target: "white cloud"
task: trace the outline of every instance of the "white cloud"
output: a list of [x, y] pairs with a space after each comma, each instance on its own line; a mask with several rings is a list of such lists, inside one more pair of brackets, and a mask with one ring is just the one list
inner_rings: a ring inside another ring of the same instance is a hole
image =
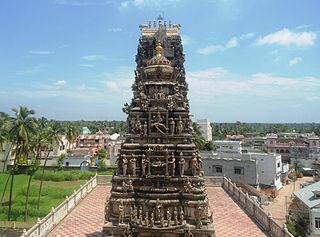
[[207, 46], [203, 48], [198, 49], [197, 52], [204, 55], [208, 55], [213, 53], [218, 52], [224, 51], [228, 49], [234, 48], [238, 46], [239, 46], [241, 40], [242, 41], [254, 37], [254, 33], [250, 32], [252, 33], [247, 33], [242, 35], [239, 37], [233, 37], [228, 40], [225, 44], [212, 44]]
[[160, 0], [162, 1], [156, 0], [126, 0], [128, 1], [123, 1], [120, 3], [120, 7], [123, 8], [127, 8], [131, 6], [133, 6], [139, 8], [151, 8], [158, 9], [165, 6], [170, 6], [172, 7], [182, 1], [180, 0]]
[[305, 99], [311, 96], [318, 96], [318, 92], [320, 89], [320, 78], [310, 77], [288, 77], [278, 76], [268, 73], [257, 73], [247, 76], [246, 76], [231, 72], [223, 68], [211, 68], [200, 71], [187, 72], [187, 77], [190, 87], [190, 96], [197, 99], [204, 98], [208, 101], [215, 101], [216, 98], [229, 98], [235, 101], [244, 97], [257, 98], [265, 98], [274, 97], [274, 99], [287, 98], [306, 100]]
[[240, 40], [244, 40], [252, 38], [255, 36], [255, 33], [252, 32], [244, 34], [239, 37]]
[[95, 66], [92, 64], [80, 64], [81, 67], [93, 68]]
[[29, 52], [30, 54], [39, 55], [50, 55], [55, 53], [53, 51], [49, 51], [37, 50], [30, 50]]
[[92, 1], [84, 0], [55, 0], [55, 3], [58, 4], [62, 5], [75, 6], [79, 7], [88, 6], [96, 5], [96, 2], [95, 2], [91, 0]]
[[67, 82], [64, 80], [59, 80], [55, 82], [54, 85], [58, 86], [62, 86], [66, 85]]
[[221, 45], [209, 45], [209, 46], [202, 48], [198, 49], [197, 52], [204, 55], [208, 55], [216, 52], [223, 51], [225, 50], [225, 47]]
[[111, 32], [121, 32], [122, 30], [122, 28], [109, 28], [108, 31]]
[[292, 59], [289, 61], [289, 66], [292, 66], [297, 64], [301, 62], [302, 60], [302, 58], [298, 57], [296, 57]]
[[192, 40], [190, 36], [186, 35], [181, 35], [182, 43], [183, 45], [187, 45], [190, 44], [190, 43]]
[[89, 61], [93, 61], [106, 60], [106, 57], [102, 55], [89, 55], [85, 56], [82, 56], [81, 59]]
[[238, 44], [238, 39], [235, 37], [234, 37], [230, 39], [226, 44], [225, 48], [232, 48], [237, 47], [239, 43]]
[[257, 39], [255, 44], [259, 46], [261, 45], [265, 45], [267, 44], [272, 45], [272, 44], [284, 46], [291, 46], [291, 45], [303, 47], [301, 46], [311, 46], [315, 44], [315, 39], [317, 38], [317, 34], [316, 33], [311, 31], [307, 32], [306, 31], [302, 32], [293, 32], [289, 30], [286, 28], [282, 29], [282, 30], [272, 33], [261, 38]]

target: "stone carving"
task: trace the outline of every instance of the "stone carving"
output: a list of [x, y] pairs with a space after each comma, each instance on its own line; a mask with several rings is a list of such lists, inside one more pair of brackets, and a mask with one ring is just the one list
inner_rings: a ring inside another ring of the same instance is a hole
[[180, 155], [179, 164], [179, 170], [180, 176], [183, 176], [184, 175], [185, 163], [185, 159], [183, 158], [183, 154], [181, 151]]
[[[184, 65], [184, 57], [179, 30], [180, 25], [164, 24], [160, 18], [159, 28], [155, 28], [151, 23], [147, 26], [142, 25], [136, 58], [135, 80], [132, 86], [133, 96], [129, 103], [124, 104], [123, 110], [127, 115], [128, 128], [124, 143], [121, 146], [117, 162], [117, 170], [112, 179], [112, 186], [110, 198], [105, 207], [105, 223], [103, 227], [104, 236], [126, 237], [133, 236], [151, 237], [155, 236], [188, 237], [197, 236], [214, 237], [214, 231], [207, 213], [208, 201], [205, 191], [201, 159], [194, 144], [192, 134], [192, 122], [189, 114], [188, 85], [186, 81]], [[194, 200], [200, 200], [195, 206]]]
[[176, 175], [175, 174], [175, 159], [173, 151], [171, 154], [171, 158], [169, 162], [170, 164], [171, 177], [172, 176]]
[[118, 224], [122, 224], [124, 219], [124, 210], [123, 201], [121, 200], [118, 206], [119, 211], [119, 215]]
[[174, 135], [175, 127], [175, 123], [173, 118], [170, 118], [169, 126], [170, 134], [170, 135]]
[[167, 130], [168, 130], [166, 126], [164, 124], [164, 119], [161, 115], [159, 111], [156, 115], [157, 116], [153, 116], [151, 127], [154, 127], [156, 130], [158, 132], [164, 135], [165, 135]]
[[176, 128], [176, 132], [177, 134], [181, 134], [183, 132], [184, 128], [183, 127], [183, 123], [181, 119], [181, 116], [179, 116], [179, 120], [177, 122]]
[[132, 156], [130, 160], [131, 166], [132, 175], [135, 176], [136, 176], [136, 159], [134, 154], [132, 154]]
[[128, 160], [127, 159], [125, 154], [123, 154], [122, 157], [122, 164], [123, 174], [124, 176], [127, 175]]
[[190, 162], [191, 172], [192, 170], [192, 175], [194, 175], [194, 176], [198, 175], [198, 169], [199, 169], [198, 165], [198, 161], [195, 153], [193, 153], [192, 156], [192, 158]]

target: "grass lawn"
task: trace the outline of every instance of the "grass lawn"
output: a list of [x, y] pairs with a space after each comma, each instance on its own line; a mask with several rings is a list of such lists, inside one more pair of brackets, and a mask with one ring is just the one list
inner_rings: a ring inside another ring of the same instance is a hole
[[[40, 170], [39, 172], [32, 181], [29, 193], [28, 222], [30, 225], [35, 223], [38, 217], [42, 218], [50, 212], [52, 207], [56, 207], [64, 200], [66, 196], [70, 196], [74, 190], [78, 189], [80, 185], [86, 183], [85, 179], [89, 179], [92, 173], [88, 174], [78, 175], [81, 179], [74, 178], [70, 171], [59, 171], [55, 172], [51, 171], [45, 171], [47, 179], [43, 183], [40, 206], [38, 211], [36, 207], [40, 181], [36, 179], [37, 175], [39, 176]], [[12, 220], [20, 222], [23, 222], [24, 214], [26, 191], [29, 176], [24, 174], [20, 174], [15, 176], [14, 180], [12, 214]], [[5, 195], [3, 204], [0, 208], [0, 221], [6, 221], [8, 213], [8, 202], [9, 198], [10, 182], [9, 183]], [[1, 198], [7, 178], [10, 174], [6, 173], [0, 173], [0, 198]], [[70, 180], [68, 181], [53, 181], [47, 176], [56, 177], [60, 177], [58, 180]], [[68, 177], [64, 179], [60, 178], [63, 176]]]

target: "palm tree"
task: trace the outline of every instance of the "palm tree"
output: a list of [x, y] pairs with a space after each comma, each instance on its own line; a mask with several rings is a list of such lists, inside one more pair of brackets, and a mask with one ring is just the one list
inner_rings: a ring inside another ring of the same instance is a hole
[[11, 179], [9, 199], [9, 205], [8, 220], [10, 221], [11, 217], [12, 205], [12, 198], [14, 179], [16, 168], [17, 163], [23, 159], [27, 159], [27, 154], [29, 154], [28, 147], [28, 143], [30, 142], [30, 138], [31, 134], [35, 132], [35, 118], [30, 116], [35, 114], [35, 110], [30, 110], [26, 107], [20, 106], [20, 109], [12, 109], [16, 116], [13, 119], [13, 123], [12, 127], [9, 132], [9, 139], [15, 147], [13, 151], [14, 158], [14, 162], [13, 166], [11, 170]]
[[60, 136], [62, 132], [62, 129], [59, 123], [56, 122], [49, 126], [44, 130], [45, 138], [44, 138], [42, 146], [45, 148], [46, 154], [45, 160], [42, 171], [40, 185], [38, 194], [37, 209], [39, 210], [40, 205], [40, 201], [42, 189], [43, 182], [44, 172], [47, 162], [48, 158], [50, 154], [50, 147], [56, 146], [57, 144], [58, 146], [61, 141], [61, 137]]
[[69, 124], [66, 128], [66, 138], [68, 141], [68, 149], [70, 149], [70, 145], [73, 144], [76, 139], [79, 135], [79, 129], [74, 126]]

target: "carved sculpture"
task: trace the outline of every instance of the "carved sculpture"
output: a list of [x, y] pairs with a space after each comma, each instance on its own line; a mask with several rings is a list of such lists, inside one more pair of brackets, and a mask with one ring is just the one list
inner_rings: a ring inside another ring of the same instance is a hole
[[[116, 172], [112, 180], [111, 194], [105, 208], [105, 222], [103, 228], [104, 237], [111, 236], [119, 237], [126, 236], [141, 236], [146, 237], [159, 236], [182, 237], [215, 237], [211, 221], [207, 214], [208, 210], [208, 201], [204, 185], [201, 160], [193, 140], [191, 119], [189, 113], [188, 87], [184, 67], [184, 57], [180, 34], [180, 25], [167, 24], [160, 21], [157, 27], [151, 24], [140, 26], [141, 33], [136, 58], [137, 67], [135, 71], [135, 78], [132, 87], [133, 97], [130, 103], [124, 104], [123, 110], [127, 115], [128, 128], [125, 141], [121, 146]], [[200, 200], [196, 205], [195, 200]]]

